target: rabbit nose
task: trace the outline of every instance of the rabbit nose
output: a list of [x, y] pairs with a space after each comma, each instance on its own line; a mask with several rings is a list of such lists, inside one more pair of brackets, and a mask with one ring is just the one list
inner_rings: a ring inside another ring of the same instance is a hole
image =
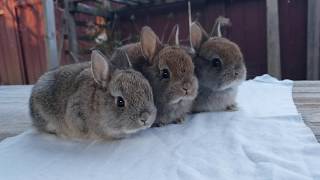
[[188, 94], [188, 88], [183, 87], [182, 89], [184, 90], [186, 95]]
[[182, 88], [182, 89], [185, 93], [185, 95], [189, 95], [192, 88], [193, 88], [192, 85], [193, 87], [192, 82], [184, 82]]
[[239, 72], [235, 72], [234, 75], [237, 76], [239, 75]]
[[145, 111], [143, 112], [142, 112], [140, 116], [140, 121], [144, 124], [142, 125], [146, 125], [146, 123], [150, 116], [150, 113]]
[[140, 121], [144, 124], [142, 125], [146, 125], [146, 121], [148, 120], [144, 119], [140, 119]]

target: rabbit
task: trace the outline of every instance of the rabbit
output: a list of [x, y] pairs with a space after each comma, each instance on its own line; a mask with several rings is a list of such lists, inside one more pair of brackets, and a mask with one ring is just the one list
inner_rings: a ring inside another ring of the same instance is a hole
[[91, 62], [81, 63], [63, 66], [55, 70], [50, 71], [41, 76], [33, 88], [30, 99], [30, 111], [34, 126], [41, 132], [45, 132], [68, 138], [101, 139], [116, 139], [123, 138], [131, 134], [150, 127], [153, 123], [155, 119], [157, 110], [154, 103], [152, 89], [149, 83], [141, 73], [132, 69], [129, 62], [121, 51], [116, 51], [117, 56], [122, 65], [121, 67], [116, 66], [111, 63], [112, 61], [103, 56], [100, 51], [94, 50], [91, 55]]
[[236, 102], [236, 98], [238, 86], [246, 79], [246, 68], [242, 52], [237, 44], [221, 36], [221, 26], [230, 25], [230, 20], [220, 16], [216, 21], [210, 37], [198, 22], [193, 22], [190, 27], [190, 40], [193, 51], [193, 61], [195, 65], [195, 72], [199, 82], [199, 93], [193, 105], [192, 110], [194, 113], [199, 112], [224, 111], [236, 111], [238, 108]]
[[146, 26], [142, 28], [140, 36], [140, 42], [129, 44], [120, 48], [125, 50], [130, 58], [133, 68], [141, 72], [149, 81], [153, 90], [154, 98], [158, 113], [153, 127], [157, 127], [173, 123], [182, 123], [186, 114], [190, 112], [193, 102], [197, 95], [198, 89], [198, 81], [194, 73], [194, 65], [190, 55], [183, 49], [179, 47], [178, 31], [179, 29], [177, 25], [174, 30], [176, 35], [171, 35], [171, 40], [169, 40], [169, 44], [163, 44], [158, 37], [150, 27]]

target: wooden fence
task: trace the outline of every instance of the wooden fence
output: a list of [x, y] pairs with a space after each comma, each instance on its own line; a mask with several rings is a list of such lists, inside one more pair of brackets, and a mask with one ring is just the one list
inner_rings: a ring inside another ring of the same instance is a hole
[[40, 0], [26, 1], [15, 1], [10, 0], [6, 1], [0, 1], [0, 8], [2, 12], [0, 16], [0, 84], [26, 84], [35, 82], [40, 75], [47, 69], [46, 64], [45, 37], [44, 39], [44, 23], [43, 18], [44, 14], [41, 1]]
[[[192, 9], [193, 19], [197, 19], [209, 32], [216, 17], [223, 15], [231, 19], [232, 27], [226, 30], [225, 35], [232, 40], [239, 44], [244, 54], [250, 78], [260, 74], [269, 73], [282, 79], [287, 78], [296, 80], [307, 79], [319, 79], [320, 25], [320, 1], [316, 0], [243, 0], [239, 1], [231, 0], [218, 0], [210, 1], [202, 0], [192, 2]], [[51, 36], [48, 32], [49, 25], [43, 5], [41, 0], [1, 0], [0, 5], [0, 84], [27, 84], [34, 83], [39, 76], [49, 68], [47, 61], [52, 51], [47, 51]], [[135, 7], [130, 10], [117, 12], [118, 22], [117, 31], [121, 31], [123, 36], [128, 36], [138, 31], [144, 25], [149, 25], [157, 32], [160, 37], [166, 37], [174, 24], [178, 23], [181, 28], [181, 39], [186, 42], [188, 34], [187, 6], [185, 2], [179, 2], [166, 6], [157, 6], [150, 8]], [[56, 31], [58, 51], [62, 43], [65, 50], [60, 51], [62, 59], [59, 64], [71, 63], [69, 50], [71, 41], [68, 36], [64, 41], [61, 32], [62, 23], [61, 19], [62, 13], [56, 7], [55, 14], [57, 33]], [[84, 22], [95, 17], [74, 12], [74, 16], [78, 20]], [[77, 28], [77, 41], [83, 47], [86, 43], [81, 40], [82, 32], [81, 28]]]

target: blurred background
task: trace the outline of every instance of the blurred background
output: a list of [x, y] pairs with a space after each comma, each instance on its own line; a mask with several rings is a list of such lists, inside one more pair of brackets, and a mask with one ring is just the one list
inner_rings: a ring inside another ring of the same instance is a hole
[[[157, 33], [161, 40], [165, 43], [174, 24], [180, 24], [180, 40], [182, 44], [189, 45], [188, 10], [187, 1], [183, 0], [40, 0], [0, 0], [0, 84], [33, 84], [46, 71], [62, 65], [89, 60], [90, 51], [97, 48], [102, 50], [106, 55], [110, 55], [115, 48], [130, 42], [135, 42], [139, 40], [139, 33], [142, 26], [148, 25]], [[223, 35], [238, 44], [243, 51], [248, 71], [248, 78], [267, 73], [282, 79], [302, 80], [309, 79], [319, 79], [320, 25], [320, 0], [191, 0], [192, 14], [192, 20], [199, 21], [206, 31], [210, 32], [215, 20], [219, 16], [230, 18], [232, 26], [223, 29]]]

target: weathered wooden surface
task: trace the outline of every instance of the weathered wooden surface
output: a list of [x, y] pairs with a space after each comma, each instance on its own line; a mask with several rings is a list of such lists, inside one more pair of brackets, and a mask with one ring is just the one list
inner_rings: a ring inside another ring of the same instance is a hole
[[52, 69], [59, 67], [58, 54], [57, 45], [55, 19], [54, 4], [53, 0], [42, 0], [42, 4], [44, 9], [44, 16], [45, 32], [45, 36], [47, 64], [47, 68], [51, 70]]
[[[7, 137], [16, 135], [22, 132], [31, 126], [31, 122], [28, 110], [28, 99], [30, 94], [31, 86], [0, 86], [0, 141]], [[306, 124], [311, 128], [315, 135], [318, 141], [320, 142], [320, 81], [296, 81], [293, 88], [293, 97], [294, 101]]]
[[311, 80], [319, 79], [320, 75], [320, 70], [319, 72], [320, 66], [319, 62], [320, 54], [319, 50], [320, 48], [320, 1], [318, 0], [309, 0], [308, 3], [308, 23], [307, 28], [308, 26], [307, 41], [307, 78]]
[[319, 143], [320, 141], [320, 81], [295, 81], [294, 87], [293, 90], [293, 98], [299, 112], [301, 113], [304, 120], [307, 125], [311, 128], [315, 135]]

